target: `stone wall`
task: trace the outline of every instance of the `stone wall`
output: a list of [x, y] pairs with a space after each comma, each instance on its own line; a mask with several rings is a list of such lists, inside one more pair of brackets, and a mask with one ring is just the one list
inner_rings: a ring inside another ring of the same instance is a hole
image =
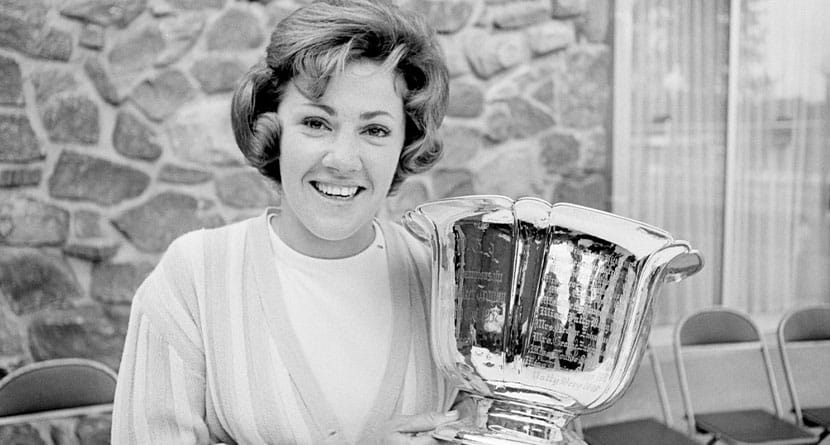
[[[117, 369], [132, 295], [172, 239], [191, 229], [215, 226], [257, 214], [266, 206], [280, 204], [274, 189], [243, 163], [232, 138], [228, 115], [230, 95], [237, 78], [262, 55], [271, 26], [305, 0], [243, 1], [223, 0], [0, 0], [0, 368], [7, 372], [29, 362], [58, 357], [89, 357]], [[450, 108], [443, 130], [447, 154], [430, 173], [408, 180], [384, 210], [393, 216], [425, 200], [471, 193], [503, 194], [514, 198], [530, 194], [552, 201], [568, 201], [608, 209], [610, 188], [610, 146], [611, 0], [400, 0], [427, 15], [440, 34], [452, 74]], [[82, 441], [80, 425], [77, 434], [49, 434], [38, 428], [46, 443]], [[0, 437], [14, 433], [0, 428]]]

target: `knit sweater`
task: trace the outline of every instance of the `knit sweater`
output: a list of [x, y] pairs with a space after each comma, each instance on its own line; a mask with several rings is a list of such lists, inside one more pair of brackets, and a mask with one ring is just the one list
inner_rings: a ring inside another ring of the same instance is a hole
[[[113, 413], [112, 438], [113, 444], [192, 443], [300, 444], [347, 443], [336, 416], [331, 411], [303, 355], [285, 311], [268, 235], [268, 211], [263, 215], [217, 229], [193, 231], [175, 240], [135, 295], [120, 369]], [[388, 364], [379, 391], [358, 444], [374, 442], [382, 422], [394, 414], [412, 414], [442, 409], [448, 395], [430, 357], [427, 336], [429, 258], [424, 248], [398, 225], [380, 222], [386, 240], [393, 313], [393, 339], [388, 357], [377, 357]], [[403, 394], [415, 394], [414, 401]]]

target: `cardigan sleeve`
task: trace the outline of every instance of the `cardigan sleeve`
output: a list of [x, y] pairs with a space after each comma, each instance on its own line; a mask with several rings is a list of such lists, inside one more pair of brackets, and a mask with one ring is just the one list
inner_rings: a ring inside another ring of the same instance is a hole
[[127, 335], [119, 371], [113, 411], [112, 444], [143, 444], [156, 443], [199, 444], [208, 443], [212, 440], [205, 418], [205, 361], [199, 326], [199, 314], [194, 276], [194, 267], [200, 267], [200, 261], [194, 253], [202, 252], [200, 232], [193, 232], [173, 242], [154, 270], [138, 289], [133, 301]]

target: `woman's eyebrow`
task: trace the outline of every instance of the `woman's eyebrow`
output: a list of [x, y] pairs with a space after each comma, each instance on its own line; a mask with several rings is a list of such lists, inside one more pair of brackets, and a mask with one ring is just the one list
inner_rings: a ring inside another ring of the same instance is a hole
[[366, 120], [374, 118], [378, 116], [384, 116], [393, 117], [389, 112], [381, 110], [376, 110], [378, 111], [372, 111], [361, 113], [360, 116], [361, 119]]
[[330, 115], [335, 116], [337, 115], [337, 112], [331, 107], [327, 105], [322, 104], [313, 102], [307, 102], [303, 105], [315, 107], [320, 109], [326, 113]]

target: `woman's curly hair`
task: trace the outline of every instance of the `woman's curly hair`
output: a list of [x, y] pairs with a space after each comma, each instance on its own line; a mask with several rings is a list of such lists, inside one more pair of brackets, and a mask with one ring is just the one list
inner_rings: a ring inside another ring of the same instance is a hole
[[342, 72], [349, 62], [359, 60], [376, 61], [393, 70], [398, 75], [406, 118], [405, 139], [390, 191], [394, 192], [407, 176], [427, 170], [441, 157], [443, 147], [438, 132], [447, 107], [449, 83], [448, 71], [434, 32], [418, 14], [400, 8], [385, 0], [327, 0], [310, 4], [300, 8], [280, 22], [272, 33], [264, 61], [254, 66], [243, 78], [234, 92], [231, 110], [232, 125], [237, 144], [249, 163], [270, 179], [280, 183], [279, 160], [280, 126], [275, 112], [290, 82], [299, 78], [304, 81], [294, 83], [305, 95], [314, 100], [322, 97], [332, 76]]

